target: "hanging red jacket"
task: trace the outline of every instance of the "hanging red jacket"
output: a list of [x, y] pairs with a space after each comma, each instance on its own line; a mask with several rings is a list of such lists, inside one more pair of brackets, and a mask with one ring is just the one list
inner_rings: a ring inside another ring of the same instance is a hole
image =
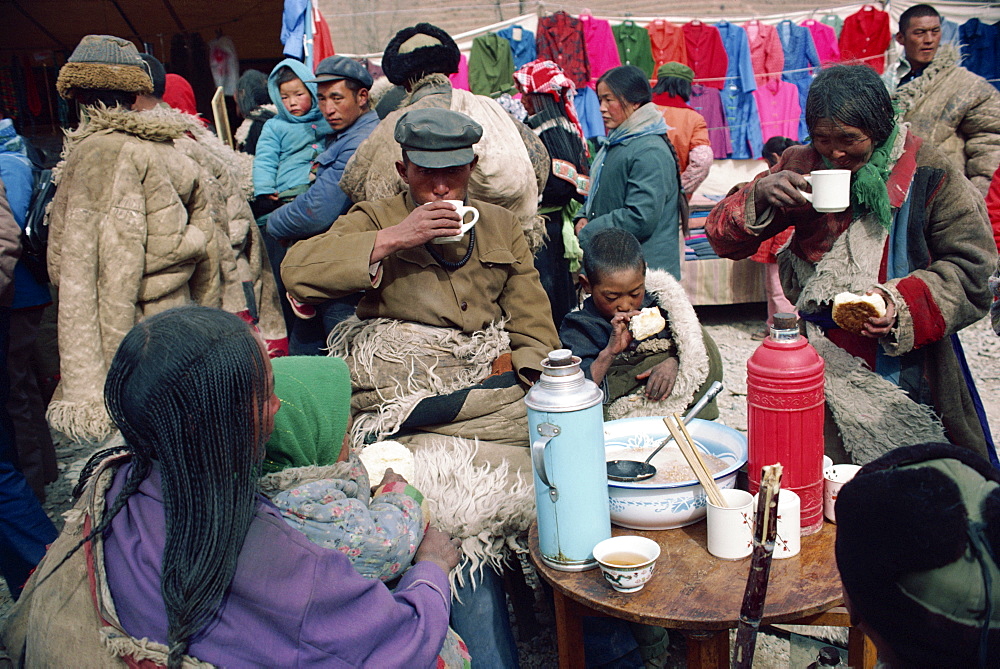
[[993, 233], [994, 238], [999, 250], [1000, 248], [1000, 168], [994, 173], [985, 201], [987, 210]]
[[842, 62], [848, 63], [853, 60], [859, 60], [873, 68], [879, 74], [884, 73], [885, 55], [891, 40], [889, 25], [889, 14], [870, 5], [864, 5], [859, 11], [846, 18], [839, 39]]
[[[695, 72], [695, 81], [709, 87], [723, 90], [728, 66], [728, 57], [718, 28], [706, 24], [698, 20], [686, 23], [682, 26], [688, 58], [688, 64]], [[699, 81], [703, 79], [710, 79], [707, 81]]]
[[313, 57], [314, 69], [324, 59], [331, 56], [336, 55], [328, 24], [318, 8], [313, 6], [313, 22], [314, 26], [313, 43]]

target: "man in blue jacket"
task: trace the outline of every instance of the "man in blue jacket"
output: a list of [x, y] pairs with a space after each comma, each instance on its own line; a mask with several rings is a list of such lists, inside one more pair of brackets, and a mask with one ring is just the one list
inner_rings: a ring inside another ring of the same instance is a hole
[[[369, 103], [369, 89], [374, 81], [366, 69], [354, 60], [343, 56], [333, 56], [322, 60], [316, 71], [316, 77], [307, 83], [316, 83], [319, 108], [333, 130], [327, 149], [318, 157], [316, 179], [309, 189], [291, 202], [274, 211], [267, 222], [267, 233], [285, 245], [326, 232], [337, 218], [348, 211], [353, 203], [340, 187], [340, 181], [347, 163], [359, 145], [377, 126], [379, 119]], [[321, 354], [327, 335], [334, 325], [352, 315], [361, 294], [328, 301], [316, 306], [317, 317], [307, 320], [297, 319], [290, 334], [290, 347], [293, 354]], [[272, 264], [281, 260], [272, 258]]]

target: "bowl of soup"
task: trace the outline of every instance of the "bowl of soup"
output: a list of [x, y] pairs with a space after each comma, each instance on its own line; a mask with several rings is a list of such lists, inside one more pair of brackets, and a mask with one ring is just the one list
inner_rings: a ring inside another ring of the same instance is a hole
[[[704, 518], [707, 510], [707, 496], [677, 446], [671, 442], [650, 461], [658, 471], [653, 478], [635, 482], [608, 481], [611, 521], [617, 525], [633, 529], [672, 529], [692, 524]], [[686, 426], [720, 488], [734, 488], [739, 468], [747, 463], [748, 448], [746, 435], [716, 422], [694, 419]], [[609, 421], [604, 424], [606, 461], [619, 460], [645, 460], [662, 441], [671, 436], [661, 417], [639, 417]]]

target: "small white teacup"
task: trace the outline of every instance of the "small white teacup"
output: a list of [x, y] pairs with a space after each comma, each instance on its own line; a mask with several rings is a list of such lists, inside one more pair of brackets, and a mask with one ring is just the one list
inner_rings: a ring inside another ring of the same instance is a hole
[[598, 563], [605, 578], [616, 591], [630, 593], [639, 591], [651, 577], [656, 561], [660, 554], [660, 547], [656, 542], [640, 536], [626, 535], [603, 540], [594, 547], [593, 554]]
[[[436, 244], [451, 243], [461, 241], [464, 236], [478, 221], [480, 215], [478, 210], [474, 207], [465, 205], [463, 201], [459, 200], [442, 200], [452, 205], [463, 220], [460, 233], [452, 236], [444, 236], [433, 239], [432, 242]], [[466, 216], [471, 213], [472, 217], [468, 222]]]
[[836, 523], [835, 505], [840, 489], [858, 473], [862, 466], [850, 464], [838, 464], [827, 468], [824, 472], [824, 515], [832, 522]]
[[802, 175], [810, 184], [812, 189], [811, 193], [800, 191], [803, 196], [812, 204], [815, 211], [824, 213], [845, 211], [850, 205], [850, 182], [851, 174], [850, 170], [831, 169], [829, 170], [815, 170], [810, 174]]

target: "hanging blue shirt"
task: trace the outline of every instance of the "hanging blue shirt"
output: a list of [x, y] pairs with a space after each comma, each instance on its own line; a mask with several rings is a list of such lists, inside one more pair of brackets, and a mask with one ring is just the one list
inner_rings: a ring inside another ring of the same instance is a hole
[[1000, 24], [987, 24], [974, 17], [960, 27], [961, 52], [963, 57], [962, 64], [966, 69], [985, 78], [995, 87], [1000, 89], [1000, 58], [997, 53], [1000, 48]]
[[[807, 137], [809, 133], [805, 122], [805, 104], [809, 88], [817, 70], [820, 66], [820, 62], [811, 33], [807, 27], [795, 25], [791, 20], [785, 20], [778, 23], [776, 27], [782, 45], [785, 58], [782, 79], [796, 85], [799, 91], [800, 110], [799, 133], [800, 138]], [[812, 74], [806, 69], [810, 67], [815, 69]]]
[[723, 108], [729, 127], [732, 145], [732, 153], [729, 157], [733, 159], [749, 159], [762, 155], [763, 143], [757, 106], [752, 93], [757, 87], [752, 66], [749, 43], [745, 30], [739, 26], [723, 20], [714, 25], [719, 30], [728, 58], [726, 85], [720, 93]]
[[577, 90], [574, 102], [584, 135], [585, 139], [591, 139], [595, 137], [606, 137], [606, 132], [600, 110], [600, 104], [595, 91], [588, 86]]
[[763, 149], [763, 142], [760, 119], [756, 100], [752, 92], [741, 92], [735, 84], [729, 84], [720, 93], [721, 102], [729, 125], [732, 147], [732, 153], [728, 158], [737, 159], [761, 158]]
[[[507, 40], [510, 44], [513, 56], [514, 66], [517, 69], [530, 62], [536, 60], [537, 56], [535, 37], [534, 33], [515, 25], [498, 31], [497, 34]], [[515, 28], [521, 29], [521, 39], [515, 40], [514, 35]]]

